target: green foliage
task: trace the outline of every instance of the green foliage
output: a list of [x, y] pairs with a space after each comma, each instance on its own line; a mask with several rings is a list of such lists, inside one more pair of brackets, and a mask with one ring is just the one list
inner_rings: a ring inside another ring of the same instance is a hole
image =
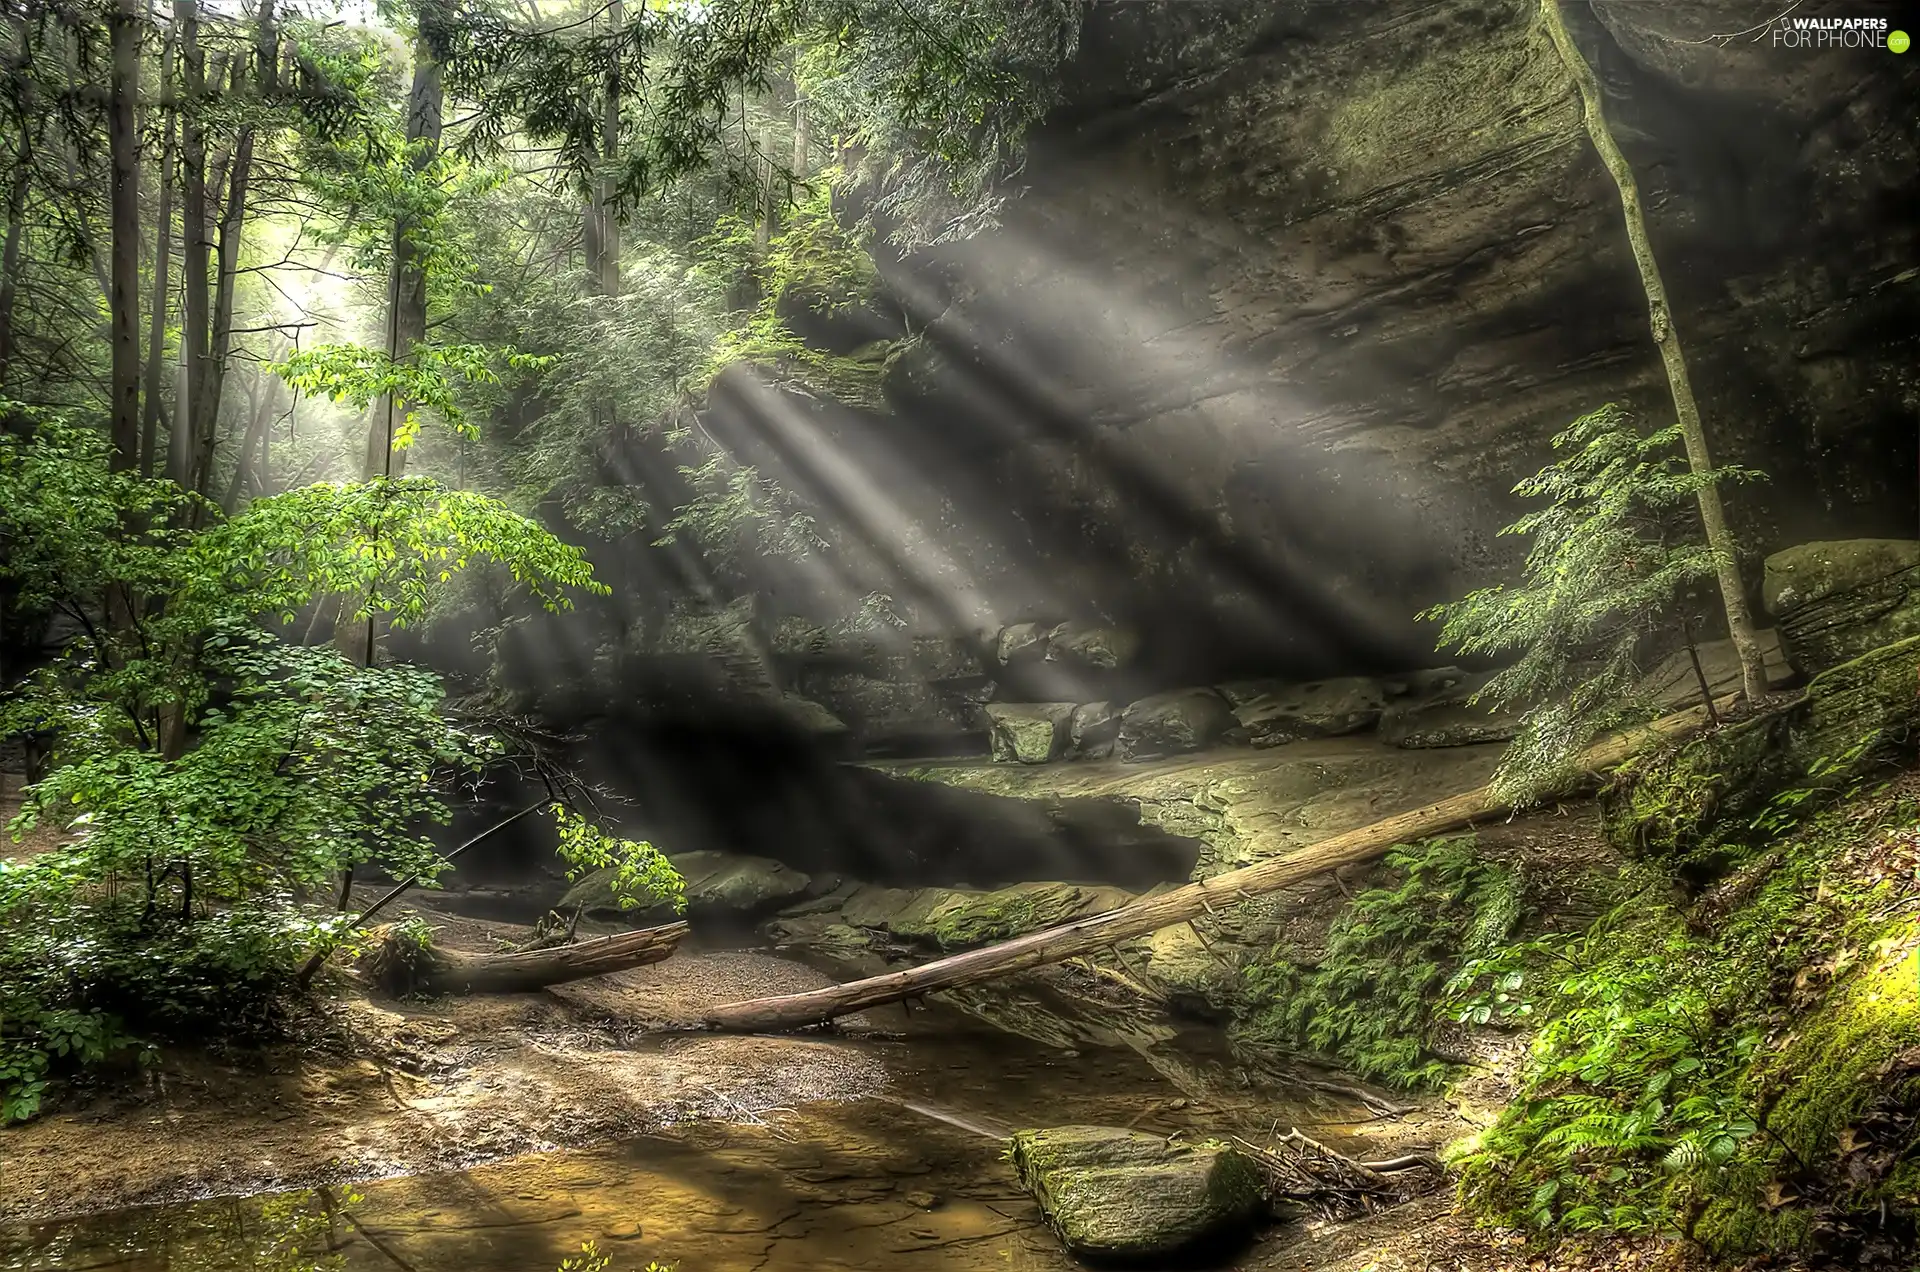
[[123, 1054], [141, 1054], [147, 1040], [203, 1041], [210, 1032], [242, 1040], [279, 1027], [301, 955], [319, 928], [288, 906], [256, 906], [189, 919], [147, 912], [133, 880], [64, 878], [49, 888], [46, 877], [60, 866], [37, 859], [26, 863], [0, 862], [0, 1069], [0, 1124], [35, 1116], [51, 1079], [87, 1070]]
[[1574, 758], [1603, 731], [1652, 717], [1656, 709], [1644, 691], [1638, 657], [1647, 638], [1669, 621], [1688, 588], [1714, 575], [1715, 555], [1690, 529], [1685, 509], [1702, 488], [1725, 481], [1756, 479], [1760, 474], [1733, 466], [1696, 474], [1685, 465], [1678, 425], [1642, 434], [1626, 411], [1610, 403], [1576, 421], [1552, 440], [1561, 457], [1513, 489], [1523, 497], [1550, 501], [1500, 532], [1532, 537], [1523, 586], [1485, 588], [1419, 615], [1443, 624], [1438, 646], [1470, 656], [1521, 655], [1473, 697], [1494, 707], [1525, 706], [1521, 729], [1495, 771], [1492, 786], [1502, 797], [1524, 806], [1566, 782]]
[[765, 481], [754, 468], [735, 463], [724, 452], [716, 452], [701, 464], [682, 469], [692, 488], [692, 496], [668, 519], [655, 546], [666, 546], [682, 535], [719, 557], [746, 543], [757, 547], [768, 556], [797, 557], [826, 545], [815, 531], [813, 517], [797, 507], [790, 493]]
[[464, 409], [460, 391], [464, 386], [500, 384], [500, 366], [517, 371], [536, 371], [551, 365], [551, 359], [473, 344], [419, 344], [402, 357], [389, 359], [384, 351], [343, 343], [321, 345], [295, 354], [272, 368], [294, 389], [364, 410], [371, 404], [389, 396], [397, 403], [391, 447], [399, 451], [414, 444], [422, 424], [421, 408], [432, 410], [461, 437], [475, 437], [479, 431]]
[[720, 372], [737, 361], [751, 364], [773, 385], [826, 395], [848, 404], [878, 409], [885, 346], [853, 355], [836, 355], [809, 345], [790, 327], [789, 316], [799, 310], [828, 315], [869, 301], [878, 280], [873, 261], [855, 237], [833, 214], [829, 173], [814, 195], [795, 206], [783, 230], [771, 239], [763, 260], [754, 251], [755, 226], [739, 217], [723, 217], [715, 232], [694, 245], [705, 270], [725, 280], [747, 280], [760, 299], [741, 325], [720, 335], [694, 388], [703, 392]]
[[568, 864], [567, 880], [574, 883], [590, 872], [607, 870], [610, 891], [621, 910], [670, 902], [676, 913], [685, 910], [684, 880], [652, 844], [609, 835], [559, 803], [550, 807], [560, 832], [559, 854]]
[[894, 243], [903, 248], [959, 241], [998, 224], [1008, 185], [1022, 166], [1025, 135], [1057, 100], [1057, 70], [1076, 52], [1085, 6], [1082, 0], [1003, 0], [984, 4], [937, 0], [907, 9], [884, 0], [826, 0], [818, 6], [795, 75], [822, 127], [863, 148], [861, 180], [875, 191], [874, 214]]
[[1916, 1204], [1865, 1163], [1843, 1170], [1865, 1109], [1897, 1069], [1895, 1058], [1920, 1043], [1920, 978], [1915, 977], [1912, 865], [1919, 809], [1909, 800], [1857, 810], [1842, 807], [1805, 825], [1751, 895], [1712, 932], [1684, 922], [1655, 890], [1634, 897], [1578, 937], [1551, 936], [1500, 952], [1471, 970], [1481, 978], [1526, 973], [1541, 1024], [1515, 1100], [1459, 1160], [1462, 1198], [1484, 1217], [1548, 1232], [1603, 1230], [1631, 1234], [1691, 1235], [1721, 1255], [1805, 1253], [1814, 1225], [1805, 1195], [1818, 1192], [1831, 1210], [1873, 1212], [1883, 1199], [1910, 1214]]
[[244, 514], [195, 539], [189, 564], [189, 598], [209, 608], [289, 618], [318, 597], [337, 594], [358, 598], [357, 619], [376, 612], [395, 627], [421, 619], [435, 590], [472, 564], [486, 560], [503, 567], [532, 600], [550, 610], [570, 609], [569, 589], [605, 594], [607, 587], [594, 581], [582, 550], [557, 538], [535, 521], [480, 493], [448, 489], [429, 477], [410, 477], [351, 484], [316, 484], [252, 503]]
[[[414, 666], [358, 666], [329, 646], [299, 646], [259, 626], [258, 618], [288, 619], [320, 598], [345, 593], [398, 624], [421, 617], [435, 591], [473, 562], [493, 561], [542, 604], [565, 607], [568, 589], [598, 589], [579, 551], [495, 502], [421, 478], [305, 488], [254, 502], [244, 514], [195, 532], [178, 526], [192, 503], [165, 483], [105, 472], [104, 451], [94, 434], [47, 416], [28, 437], [0, 436], [0, 535], [23, 550], [0, 561], [14, 611], [56, 607], [87, 633], [0, 697], [0, 736], [32, 735], [51, 760], [50, 771], [27, 791], [11, 833], [53, 832], [53, 845], [0, 867], [0, 1096], [10, 1117], [31, 1116], [55, 1072], [100, 1063], [129, 1039], [265, 1027], [288, 997], [299, 952], [333, 941], [335, 920], [309, 918], [294, 898], [357, 866], [431, 880], [444, 866], [427, 829], [449, 820], [448, 792], [477, 775], [501, 744], [447, 715], [438, 678]], [[664, 863], [578, 823], [568, 833], [571, 850], [620, 862], [636, 885], [658, 886]]]
[[[613, 1265], [611, 1257], [600, 1253], [596, 1242], [588, 1241], [582, 1244], [580, 1255], [565, 1257], [556, 1272], [609, 1272]], [[674, 1272], [675, 1265], [664, 1265], [650, 1261], [643, 1272]]]
[[1436, 1088], [1448, 1078], [1451, 1068], [1428, 1048], [1436, 1001], [1450, 969], [1465, 955], [1483, 953], [1504, 939], [1521, 917], [1521, 880], [1511, 868], [1477, 858], [1472, 837], [1449, 837], [1394, 851], [1386, 861], [1403, 875], [1395, 886], [1364, 891], [1335, 921], [1318, 965], [1305, 969], [1290, 961], [1284, 948], [1247, 971], [1253, 1003], [1240, 1041], [1332, 1056], [1362, 1075], [1410, 1088]]

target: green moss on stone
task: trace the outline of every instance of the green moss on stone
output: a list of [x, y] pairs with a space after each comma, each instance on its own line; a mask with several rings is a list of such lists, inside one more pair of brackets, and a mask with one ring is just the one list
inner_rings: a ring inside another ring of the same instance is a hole
[[1135, 1259], [1168, 1255], [1252, 1221], [1264, 1200], [1264, 1182], [1258, 1167], [1242, 1153], [1215, 1140], [1183, 1146], [1149, 1133], [1096, 1126], [1071, 1126], [1016, 1133], [1009, 1155], [1020, 1178], [1064, 1242], [1073, 1252], [1093, 1257]]
[[1609, 838], [1620, 848], [1711, 874], [1742, 856], [1756, 839], [1754, 821], [1770, 811], [1797, 816], [1812, 811], [1851, 789], [1857, 780], [1905, 749], [1920, 718], [1920, 637], [1890, 644], [1820, 674], [1793, 705], [1714, 731], [1677, 748], [1645, 756], [1620, 770], [1601, 804]]

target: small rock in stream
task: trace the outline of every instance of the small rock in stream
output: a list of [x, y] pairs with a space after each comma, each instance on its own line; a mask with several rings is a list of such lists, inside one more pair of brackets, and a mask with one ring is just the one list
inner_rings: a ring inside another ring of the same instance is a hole
[[1022, 1181], [1066, 1246], [1077, 1255], [1128, 1260], [1170, 1255], [1205, 1241], [1231, 1236], [1249, 1229], [1263, 1207], [1264, 1190], [1260, 1169], [1244, 1154], [1220, 1142], [1172, 1143], [1162, 1136], [1134, 1130], [1093, 1126], [1070, 1126], [1017, 1132], [1012, 1139], [1012, 1161]]

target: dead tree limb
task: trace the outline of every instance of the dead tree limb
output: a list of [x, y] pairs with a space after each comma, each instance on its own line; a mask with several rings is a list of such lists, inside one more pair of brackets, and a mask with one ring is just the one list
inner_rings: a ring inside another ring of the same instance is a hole
[[[442, 860], [449, 863], [494, 834], [526, 816], [547, 806], [550, 801], [542, 799], [526, 806], [482, 830], [448, 853]], [[424, 876], [416, 873], [401, 881], [367, 907], [342, 930], [343, 934], [363, 927], [367, 922], [408, 890], [421, 882]], [[334, 950], [330, 943], [315, 951], [301, 969], [298, 978], [300, 988], [305, 989]], [[351, 867], [349, 867], [343, 887], [340, 908], [344, 909], [351, 887]]]
[[[812, 991], [712, 1007], [693, 1027], [736, 1032], [786, 1031], [820, 1025], [849, 1014], [911, 997], [983, 982], [1059, 961], [1194, 919], [1210, 910], [1215, 899], [1227, 906], [1243, 897], [1269, 893], [1344, 866], [1374, 861], [1398, 845], [1469, 826], [1473, 821], [1506, 814], [1511, 808], [1484, 786], [1312, 844], [1293, 855], [1265, 861], [1141, 899], [1111, 911], [907, 969]], [[1697, 707], [1600, 741], [1582, 756], [1577, 767], [1589, 777], [1616, 766], [1647, 745], [1697, 730], [1705, 716]]]
[[689, 929], [685, 922], [676, 923], [545, 948], [491, 955], [467, 953], [424, 944], [392, 926], [375, 931], [375, 943], [362, 961], [362, 971], [377, 985], [394, 996], [526, 992], [658, 962], [670, 956]]
[[1424, 1153], [1410, 1154], [1381, 1163], [1363, 1163], [1326, 1147], [1295, 1129], [1266, 1148], [1235, 1136], [1235, 1143], [1265, 1174], [1270, 1198], [1304, 1203], [1330, 1219], [1347, 1220], [1383, 1205], [1395, 1205], [1436, 1187], [1445, 1176], [1436, 1158]]

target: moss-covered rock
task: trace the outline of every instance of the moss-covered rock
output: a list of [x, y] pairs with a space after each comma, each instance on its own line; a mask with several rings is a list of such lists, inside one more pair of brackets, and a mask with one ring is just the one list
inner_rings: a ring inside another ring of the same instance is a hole
[[1771, 808], [1784, 816], [1809, 812], [1847, 790], [1855, 780], [1910, 744], [1914, 726], [1920, 722], [1920, 636], [1883, 647], [1820, 674], [1794, 704], [1720, 729], [1673, 749], [1640, 757], [1621, 769], [1601, 800], [1607, 830], [1615, 845], [1711, 872], [1742, 853], [1742, 829]]
[[994, 703], [983, 708], [989, 723], [989, 739], [994, 761], [1033, 764], [1045, 763], [1059, 756], [1067, 740], [1069, 722], [1076, 708], [1073, 703]]
[[[696, 917], [727, 915], [750, 916], [772, 910], [805, 894], [812, 885], [811, 877], [780, 862], [765, 858], [707, 850], [669, 856], [669, 863], [683, 876], [688, 913]], [[650, 921], [663, 916], [659, 910], [622, 912], [612, 889], [613, 871], [600, 869], [581, 878], [567, 893], [560, 904], [566, 909], [582, 905], [589, 914], [624, 914]]]
[[1194, 1244], [1248, 1228], [1262, 1210], [1264, 1191], [1260, 1171], [1246, 1155], [1220, 1143], [1172, 1144], [1160, 1135], [1094, 1125], [1020, 1131], [1012, 1139], [1011, 1159], [1020, 1178], [1064, 1243], [1076, 1254], [1096, 1258], [1135, 1260], [1172, 1255]]
[[1859, 539], [1803, 544], [1768, 557], [1765, 568], [1764, 601], [1777, 620], [1789, 658], [1796, 669], [1810, 675], [1887, 644], [1920, 634], [1920, 540]]
[[1121, 759], [1136, 761], [1196, 751], [1211, 743], [1236, 722], [1223, 697], [1212, 689], [1198, 688], [1153, 695], [1130, 704], [1122, 715], [1116, 743]]
[[1119, 888], [1058, 882], [1027, 882], [993, 890], [934, 887], [906, 889], [871, 887], [858, 889], [840, 908], [839, 920], [851, 926], [884, 931], [903, 940], [952, 949], [990, 943], [1119, 907], [1133, 899], [1133, 894]]

